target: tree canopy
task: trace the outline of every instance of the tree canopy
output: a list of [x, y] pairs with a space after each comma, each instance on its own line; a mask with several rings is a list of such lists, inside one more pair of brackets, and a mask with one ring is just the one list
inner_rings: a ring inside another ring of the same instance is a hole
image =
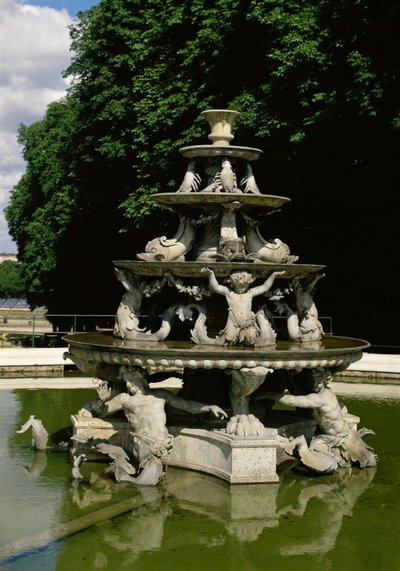
[[20, 264], [12, 260], [5, 260], [0, 263], [0, 298], [8, 299], [13, 298], [20, 298], [25, 296], [25, 288], [20, 269]]
[[115, 310], [121, 291], [112, 271], [111, 259], [134, 258], [150, 237], [174, 231], [175, 218], [159, 210], [150, 199], [151, 193], [177, 190], [187, 164], [177, 151], [182, 146], [207, 142], [208, 126], [198, 113], [209, 108], [232, 108], [242, 113], [235, 129], [235, 144], [260, 147], [265, 153], [253, 167], [262, 192], [289, 196], [293, 201], [284, 213], [268, 218], [267, 238], [281, 237], [304, 262], [326, 263], [329, 270], [319, 299], [324, 315], [338, 315], [339, 328], [354, 318], [350, 334], [379, 333], [378, 317], [371, 319], [372, 307], [378, 303], [390, 312], [389, 300], [376, 300], [361, 275], [372, 275], [371, 262], [387, 262], [391, 239], [388, 226], [379, 221], [393, 217], [398, 185], [397, 161], [400, 127], [400, 47], [399, 42], [400, 2], [393, 0], [195, 0], [100, 0], [99, 4], [80, 14], [71, 28], [72, 60], [65, 74], [75, 77], [66, 99], [50, 105], [43, 121], [20, 128], [19, 135], [28, 169], [14, 189], [6, 214], [11, 234], [16, 241], [31, 304], [44, 303], [51, 312], [109, 313]]

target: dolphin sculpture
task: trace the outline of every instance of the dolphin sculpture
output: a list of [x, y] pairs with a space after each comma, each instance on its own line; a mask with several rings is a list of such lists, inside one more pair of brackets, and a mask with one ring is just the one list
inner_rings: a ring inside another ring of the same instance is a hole
[[35, 449], [40, 450], [47, 450], [48, 436], [48, 432], [44, 427], [42, 421], [36, 418], [35, 419], [35, 415], [30, 415], [29, 419], [25, 422], [17, 433], [22, 433], [26, 432], [30, 428], [32, 428], [32, 445]]

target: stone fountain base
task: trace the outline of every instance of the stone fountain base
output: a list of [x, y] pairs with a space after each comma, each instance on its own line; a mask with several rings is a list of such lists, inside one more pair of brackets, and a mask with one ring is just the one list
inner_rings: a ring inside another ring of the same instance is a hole
[[172, 427], [170, 431], [174, 437], [174, 445], [169, 458], [169, 465], [173, 466], [207, 473], [220, 478], [232, 484], [247, 483], [263, 483], [280, 481], [276, 470], [277, 462], [277, 456], [276, 429], [266, 429], [264, 437], [249, 437], [245, 438], [227, 434], [222, 430], [209, 430], [205, 429]]
[[[207, 402], [211, 399], [225, 410], [227, 406], [218, 390], [225, 391], [231, 375], [231, 386], [238, 387], [240, 396], [241, 384], [235, 385], [237, 371], [247, 371], [261, 369], [266, 373], [272, 370], [274, 375], [278, 373], [295, 373], [301, 371], [327, 369], [331, 375], [338, 370], [344, 370], [352, 363], [360, 359], [363, 351], [369, 344], [364, 340], [332, 336], [324, 336], [319, 342], [305, 343], [290, 341], [277, 341], [274, 347], [236, 347], [195, 345], [187, 342], [167, 341], [158, 343], [119, 339], [109, 334], [94, 332], [70, 335], [65, 338], [69, 344], [69, 356], [85, 372], [113, 384], [119, 383], [122, 368], [138, 368], [146, 375], [148, 383], [152, 382], [152, 373], [180, 374], [183, 378], [183, 389], [178, 395], [190, 401]], [[228, 434], [225, 430], [225, 422], [212, 424], [187, 418], [169, 417], [167, 424], [168, 430], [175, 440], [167, 461], [169, 465], [211, 474], [232, 484], [278, 482], [278, 464], [291, 457], [282, 452], [278, 436], [295, 437], [303, 435], [309, 445], [317, 424], [310, 416], [302, 415], [297, 411], [271, 410], [266, 411], [263, 404], [260, 411], [253, 410], [255, 404], [248, 401], [250, 413], [255, 415], [266, 428], [263, 437], [240, 436]], [[85, 452], [90, 459], [111, 461], [107, 457], [78, 443], [91, 438], [104, 440], [129, 452], [136, 447], [131, 434], [132, 428], [123, 417], [105, 420], [77, 415], [72, 417], [75, 438], [74, 455]], [[267, 379], [267, 386], [274, 386], [272, 375]], [[244, 395], [253, 394], [245, 384]], [[239, 414], [238, 409], [230, 411], [232, 416]], [[255, 389], [260, 385], [256, 373]]]
[[[209, 474], [233, 484], [279, 482], [278, 465], [290, 458], [280, 449], [277, 434], [295, 437], [303, 433], [310, 441], [317, 425], [313, 419], [283, 412], [272, 413], [271, 427], [267, 427], [263, 436], [244, 437], [227, 434], [225, 429], [193, 428], [174, 426], [168, 427], [169, 432], [174, 436], [174, 441], [167, 465]], [[130, 426], [123, 418], [113, 419], [85, 418], [72, 414], [71, 419], [75, 439], [74, 454], [86, 453], [88, 461], [107, 461], [107, 457], [78, 441], [89, 438], [106, 440], [127, 450], [132, 449], [133, 445]]]

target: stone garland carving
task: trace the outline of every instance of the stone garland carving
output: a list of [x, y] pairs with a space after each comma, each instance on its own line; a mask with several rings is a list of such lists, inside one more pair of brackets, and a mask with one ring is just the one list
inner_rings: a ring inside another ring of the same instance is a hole
[[210, 296], [211, 292], [206, 288], [200, 285], [185, 286], [182, 280], [174, 276], [167, 271], [164, 275], [167, 280], [169, 285], [175, 287], [180, 293], [184, 293], [189, 295], [195, 299], [195, 300], [199, 301], [205, 296]]

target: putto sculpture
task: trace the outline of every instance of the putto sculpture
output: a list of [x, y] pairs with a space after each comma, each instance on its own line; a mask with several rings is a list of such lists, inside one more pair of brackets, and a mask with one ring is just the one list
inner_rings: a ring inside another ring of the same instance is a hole
[[252, 309], [252, 299], [265, 293], [270, 290], [276, 277], [284, 272], [273, 272], [263, 284], [252, 288], [248, 287], [256, 280], [251, 272], [237, 270], [231, 273], [227, 281], [228, 286], [221, 285], [217, 280], [212, 269], [206, 267], [201, 270], [209, 276], [209, 287], [212, 292], [225, 296], [228, 307], [228, 315], [226, 324], [218, 339], [206, 341], [200, 335], [192, 336], [196, 340], [201, 338], [203, 343], [214, 342], [219, 344], [256, 346], [257, 345], [274, 345], [276, 336], [262, 308], [255, 315]]
[[[358, 420], [341, 406], [326, 381], [361, 357], [369, 342], [325, 334], [314, 299], [317, 282], [325, 275], [324, 266], [299, 263], [299, 258], [280, 237], [263, 238], [260, 227], [268, 228], [266, 217], [277, 212], [291, 200], [284, 196], [263, 194], [256, 180], [253, 164], [261, 155], [261, 149], [232, 145], [232, 128], [241, 113], [231, 110], [205, 110], [201, 113], [211, 125], [210, 144], [182, 147], [179, 152], [189, 162], [177, 191], [153, 195], [154, 202], [174, 212], [180, 220], [174, 237], [156, 236], [131, 260], [114, 260], [116, 275], [124, 290], [117, 311], [114, 332], [68, 334], [69, 356], [81, 370], [101, 380], [98, 399], [72, 416], [74, 433], [71, 457], [109, 461], [106, 472], [118, 481], [155, 486], [170, 465], [204, 471], [233, 483], [277, 482], [279, 463], [296, 456], [311, 471], [330, 472], [355, 463], [361, 467], [375, 466], [375, 453], [362, 439], [372, 431], [357, 429]], [[179, 379], [178, 393], [156, 387], [158, 383]], [[276, 411], [275, 401], [294, 407], [289, 411]]]

